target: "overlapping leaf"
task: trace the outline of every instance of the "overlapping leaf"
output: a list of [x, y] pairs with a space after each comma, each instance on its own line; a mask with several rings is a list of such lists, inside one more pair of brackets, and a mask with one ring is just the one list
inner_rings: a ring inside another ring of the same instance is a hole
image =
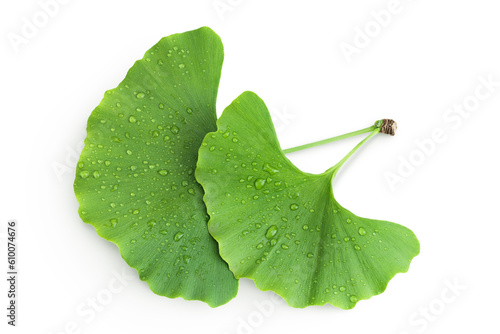
[[219, 37], [210, 29], [202, 28], [197, 30], [166, 37], [147, 52], [142, 60], [137, 61], [117, 88], [108, 91], [102, 101], [89, 118], [85, 146], [79, 162], [74, 188], [80, 204], [80, 215], [84, 221], [93, 225], [100, 236], [117, 244], [123, 257], [130, 266], [137, 269], [142, 280], [146, 280], [155, 293], [169, 297], [203, 300], [212, 306], [224, 304], [237, 294], [237, 282], [225, 263], [219, 256], [217, 244], [208, 233], [206, 209], [202, 200], [203, 190], [194, 177], [198, 149], [205, 134], [216, 129], [215, 105], [223, 58], [223, 48]]
[[384, 291], [390, 279], [397, 273], [407, 271], [411, 261], [419, 252], [419, 244], [414, 234], [403, 226], [388, 222], [358, 217], [343, 207], [335, 200], [332, 190], [332, 179], [335, 169], [316, 175], [302, 172], [287, 159], [281, 149], [268, 111], [263, 101], [254, 94], [247, 91], [236, 99], [225, 111], [217, 123], [218, 130], [206, 136], [200, 148], [196, 176], [206, 191], [204, 199], [210, 216], [209, 231], [219, 243], [221, 255], [237, 278], [246, 277], [253, 279], [261, 290], [273, 290], [284, 298], [291, 306], [302, 307], [329, 303], [344, 309], [351, 309], [360, 300], [369, 298]]

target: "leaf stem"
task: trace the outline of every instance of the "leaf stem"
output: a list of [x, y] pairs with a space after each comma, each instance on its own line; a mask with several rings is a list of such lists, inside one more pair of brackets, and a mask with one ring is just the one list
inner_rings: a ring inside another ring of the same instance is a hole
[[282, 151], [286, 154], [291, 153], [302, 150], [329, 143], [343, 139], [349, 138], [358, 135], [370, 132], [372, 132], [377, 129], [380, 129], [375, 125], [374, 125], [367, 128], [341, 135], [326, 139], [311, 143], [290, 148], [284, 150]]
[[341, 160], [335, 165], [327, 170], [324, 174], [330, 174], [333, 179], [343, 164], [362, 146], [369, 140], [374, 136], [379, 133], [390, 134], [388, 135], [394, 136], [397, 128], [396, 122], [390, 119], [383, 119], [375, 122], [373, 126], [363, 129], [327, 139], [291, 148], [282, 151], [286, 154], [309, 148], [325, 144], [339, 140], [362, 134], [372, 132], [360, 142]]
[[380, 128], [376, 127], [371, 133], [370, 135], [369, 135], [356, 145], [346, 156], [335, 165], [326, 171], [325, 173], [332, 173], [332, 178], [334, 178], [340, 168], [355, 152], [369, 140], [374, 136], [380, 132], [381, 130]]

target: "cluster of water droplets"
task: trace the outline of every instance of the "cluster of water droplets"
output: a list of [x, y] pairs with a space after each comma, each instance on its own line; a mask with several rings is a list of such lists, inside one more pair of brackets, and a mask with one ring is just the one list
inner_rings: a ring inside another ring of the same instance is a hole
[[[108, 91], [102, 105], [103, 111], [96, 109], [93, 115], [97, 119], [89, 124], [89, 131], [98, 130], [99, 136], [88, 136], [86, 151], [78, 165], [77, 176], [82, 180], [78, 186], [100, 200], [99, 208], [93, 207], [92, 214], [108, 217], [100, 229], [110, 229], [109, 235], [125, 234], [133, 237], [128, 241], [126, 251], [130, 254], [140, 253], [141, 247], [157, 245], [157, 254], [150, 259], [151, 265], [140, 270], [141, 279], [147, 279], [154, 270], [154, 263], [170, 259], [176, 269], [166, 275], [188, 277], [189, 271], [186, 266], [196, 257], [207, 251], [206, 242], [215, 249], [215, 243], [207, 234], [203, 241], [196, 231], [206, 231], [207, 216], [187, 219], [182, 217], [173, 218], [173, 212], [183, 212], [191, 207], [194, 211], [202, 209], [201, 201], [202, 189], [194, 177], [194, 167], [201, 138], [195, 135], [189, 122], [200, 106], [187, 105], [180, 94], [177, 100], [170, 95], [161, 96], [158, 84], [164, 86], [170, 84], [172, 88], [184, 90], [186, 84], [191, 78], [191, 71], [196, 64], [190, 58], [189, 50], [175, 46], [165, 52], [161, 52], [156, 48], [148, 53], [143, 61], [155, 66], [150, 78], [144, 76], [142, 84], [125, 80], [115, 91]], [[151, 84], [151, 89], [145, 88], [144, 83]], [[81, 214], [87, 215], [84, 204]], [[82, 203], [92, 201], [85, 198]], [[164, 70], [166, 65], [172, 70]], [[158, 78], [165, 82], [157, 82]]]
[[[312, 290], [321, 292], [309, 297], [324, 304], [332, 298], [341, 298], [355, 304], [359, 299], [356, 291], [363, 291], [368, 285], [363, 272], [348, 266], [349, 258], [363, 256], [373, 259], [376, 252], [367, 250], [372, 242], [382, 244], [382, 239], [378, 238], [379, 231], [364, 224], [364, 220], [357, 217], [342, 208], [332, 199], [330, 209], [326, 208], [318, 211], [318, 204], [300, 196], [300, 192], [309, 193], [310, 180], [290, 174], [290, 168], [284, 168], [280, 161], [257, 155], [251, 142], [238, 140], [238, 133], [228, 127], [213, 134], [202, 144], [217, 161], [224, 161], [223, 165], [210, 167], [208, 172], [215, 176], [220, 171], [224, 177], [232, 180], [237, 179], [239, 183], [235, 189], [231, 181], [227, 181], [230, 186], [218, 188], [224, 192], [218, 209], [223, 210], [226, 205], [233, 215], [239, 213], [245, 216], [235, 218], [237, 228], [242, 230], [234, 242], [244, 248], [241, 253], [246, 255], [238, 261], [243, 271], [248, 270], [252, 273], [254, 266], [265, 265], [275, 272], [276, 277], [283, 279], [284, 275], [298, 286], [301, 292], [308, 295]], [[295, 267], [294, 263], [314, 269], [308, 275]], [[288, 186], [288, 181], [293, 178], [305, 187]], [[312, 288], [311, 284], [324, 287], [322, 289]], [[252, 251], [248, 251], [248, 243], [252, 243]], [[311, 283], [310, 276], [316, 277]], [[333, 285], [331, 277], [335, 277]], [[329, 210], [326, 216], [324, 210]]]

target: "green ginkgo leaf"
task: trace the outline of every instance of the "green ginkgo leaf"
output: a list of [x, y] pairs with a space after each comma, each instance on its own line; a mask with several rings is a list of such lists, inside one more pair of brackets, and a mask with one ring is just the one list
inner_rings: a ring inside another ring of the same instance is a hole
[[162, 296], [201, 300], [213, 307], [226, 303], [236, 295], [238, 283], [218, 253], [218, 246], [208, 232], [206, 209], [202, 199], [203, 189], [196, 181], [194, 175], [198, 150], [205, 135], [216, 128], [216, 99], [223, 58], [223, 47], [219, 37], [209, 27], [166, 37], [147, 52], [142, 60], [137, 61], [117, 88], [109, 91], [89, 118], [84, 149], [79, 160], [74, 187], [80, 206], [79, 214], [85, 222], [93, 225], [100, 236], [116, 244], [126, 262], [138, 271], [141, 279], [147, 281], [152, 291]]
[[389, 222], [358, 217], [343, 207], [335, 200], [332, 190], [332, 180], [344, 161], [367, 140], [381, 130], [380, 122], [363, 132], [371, 131], [371, 135], [364, 140], [339, 163], [322, 174], [316, 175], [302, 172], [286, 158], [277, 139], [270, 115], [263, 101], [254, 94], [246, 91], [226, 109], [217, 123], [218, 130], [206, 136], [200, 148], [196, 176], [205, 189], [204, 199], [210, 216], [209, 231], [218, 242], [221, 255], [237, 278], [246, 277], [253, 279], [260, 290], [272, 290], [281, 295], [292, 307], [304, 307], [329, 303], [344, 309], [353, 308], [359, 300], [367, 299], [384, 291], [389, 281], [395, 274], [407, 271], [411, 261], [419, 252], [419, 243], [413, 232], [402, 226]]

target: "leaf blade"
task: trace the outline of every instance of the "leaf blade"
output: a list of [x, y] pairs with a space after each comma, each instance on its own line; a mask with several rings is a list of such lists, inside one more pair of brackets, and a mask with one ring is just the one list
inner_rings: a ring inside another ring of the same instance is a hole
[[219, 243], [221, 256], [226, 260], [237, 278], [246, 277], [253, 279], [260, 290], [274, 290], [292, 306], [301, 307], [330, 303], [344, 309], [351, 309], [360, 300], [369, 298], [384, 291], [390, 279], [398, 272], [406, 272], [412, 258], [419, 253], [418, 240], [410, 230], [400, 225], [358, 217], [339, 205], [333, 196], [330, 173], [315, 175], [302, 172], [290, 162], [282, 152], [268, 111], [263, 101], [250, 91], [241, 95], [227, 108], [217, 123], [218, 131], [207, 135], [200, 149], [196, 177], [205, 189], [204, 199], [210, 216], [209, 231]]
[[79, 212], [82, 220], [93, 225], [100, 236], [116, 244], [126, 262], [138, 271], [141, 279], [147, 281], [154, 293], [172, 298], [180, 297], [205, 301], [213, 307], [226, 303], [237, 294], [237, 282], [225, 263], [219, 256], [217, 244], [209, 234], [206, 225], [208, 218], [202, 198], [203, 190], [194, 177], [198, 149], [205, 134], [215, 129], [216, 114], [215, 105], [223, 58], [223, 48], [219, 37], [210, 29], [205, 28], [165, 37], [134, 64], [118, 87], [108, 92], [89, 118], [85, 146], [79, 161], [74, 187], [80, 206]]

